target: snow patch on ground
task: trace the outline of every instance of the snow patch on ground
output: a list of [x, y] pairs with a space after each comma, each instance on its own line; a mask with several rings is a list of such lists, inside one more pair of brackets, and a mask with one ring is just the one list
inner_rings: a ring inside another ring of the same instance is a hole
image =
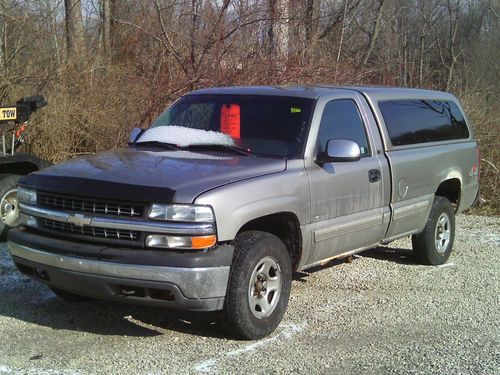
[[85, 373], [80, 370], [72, 370], [68, 369], [64, 370], [46, 369], [42, 368], [20, 369], [16, 369], [5, 365], [0, 364], [0, 374], [31, 375], [64, 375], [62, 374], [69, 375], [82, 375]]
[[451, 262], [449, 263], [447, 263], [439, 265], [436, 266], [437, 269], [440, 270], [444, 268], [451, 268], [455, 267], [455, 264]]
[[206, 360], [195, 365], [194, 370], [199, 373], [217, 373], [217, 367], [219, 362], [230, 359], [253, 352], [254, 351], [268, 346], [275, 341], [280, 341], [284, 339], [289, 339], [296, 334], [302, 331], [306, 327], [307, 323], [305, 321], [299, 324], [291, 323], [281, 323], [281, 331], [273, 336], [263, 339], [247, 345], [245, 345], [238, 349], [226, 352], [224, 352], [218, 356]]
[[468, 233], [469, 238], [473, 239], [474, 243], [484, 244], [495, 245], [500, 245], [500, 233], [487, 233], [483, 231], [472, 231]]
[[26, 278], [16, 269], [13, 263], [11, 258], [5, 245], [0, 245], [0, 284], [2, 289], [14, 287], [16, 285], [18, 285], [21, 280]]
[[155, 141], [174, 144], [182, 147], [186, 146], [204, 144], [211, 144], [229, 146], [233, 146], [234, 142], [230, 136], [219, 132], [188, 128], [177, 126], [158, 126], [146, 130], [136, 143]]

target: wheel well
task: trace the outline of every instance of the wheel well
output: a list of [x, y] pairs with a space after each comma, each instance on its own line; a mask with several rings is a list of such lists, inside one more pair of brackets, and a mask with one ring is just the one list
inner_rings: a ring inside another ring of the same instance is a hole
[[439, 186], [436, 192], [436, 195], [445, 197], [454, 205], [455, 209], [458, 205], [460, 200], [461, 188], [460, 179], [454, 178], [442, 182]]
[[10, 174], [25, 175], [31, 173], [31, 172], [39, 170], [39, 168], [37, 165], [30, 162], [19, 162], [15, 163], [8, 163], [0, 165], [0, 174]]
[[251, 230], [257, 230], [270, 233], [275, 235], [283, 241], [290, 255], [292, 263], [293, 271], [297, 269], [300, 259], [302, 251], [302, 237], [300, 229], [300, 224], [296, 215], [290, 212], [280, 212], [255, 219], [245, 224], [238, 232], [238, 234]]

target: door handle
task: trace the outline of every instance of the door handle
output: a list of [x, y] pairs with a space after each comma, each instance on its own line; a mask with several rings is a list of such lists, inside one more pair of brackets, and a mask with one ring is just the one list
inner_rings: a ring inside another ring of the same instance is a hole
[[370, 183], [374, 183], [381, 180], [381, 171], [378, 169], [370, 169], [368, 173], [369, 181]]

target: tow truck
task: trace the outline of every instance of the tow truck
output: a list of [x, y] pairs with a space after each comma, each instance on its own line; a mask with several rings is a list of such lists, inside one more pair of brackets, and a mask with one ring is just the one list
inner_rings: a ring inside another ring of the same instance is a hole
[[20, 99], [13, 105], [0, 106], [0, 219], [0, 242], [6, 241], [6, 234], [9, 229], [18, 225], [19, 213], [17, 194], [17, 182], [20, 177], [48, 166], [52, 163], [25, 152], [16, 152], [26, 140], [26, 133], [31, 115], [38, 110], [48, 105], [43, 96], [28, 96]]

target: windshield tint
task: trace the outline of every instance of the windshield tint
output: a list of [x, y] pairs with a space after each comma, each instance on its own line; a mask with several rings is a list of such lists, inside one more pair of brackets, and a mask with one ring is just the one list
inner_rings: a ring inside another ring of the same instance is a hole
[[220, 145], [235, 146], [249, 151], [254, 154], [284, 157], [291, 159], [300, 157], [302, 153], [314, 103], [314, 99], [256, 95], [191, 95], [182, 98], [167, 109], [151, 126], [138, 141], [154, 140], [172, 143], [182, 146], [215, 144]]

